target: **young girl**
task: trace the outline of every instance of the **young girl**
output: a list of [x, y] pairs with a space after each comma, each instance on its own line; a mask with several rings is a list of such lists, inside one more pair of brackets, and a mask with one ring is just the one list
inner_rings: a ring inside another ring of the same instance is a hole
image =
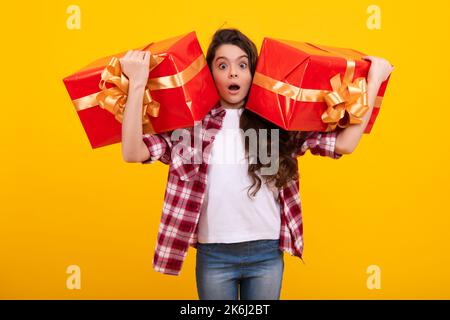
[[[130, 162], [152, 163], [158, 160], [170, 166], [161, 221], [153, 262], [153, 269], [164, 274], [179, 275], [189, 246], [196, 248], [196, 280], [199, 299], [279, 299], [284, 268], [283, 252], [302, 258], [303, 246], [303, 232], [297, 157], [303, 155], [309, 149], [312, 154], [330, 157], [336, 159], [353, 151], [361, 138], [371, 113], [379, 87], [392, 71], [390, 64], [384, 59], [373, 57], [364, 57], [372, 62], [368, 77], [368, 94], [370, 110], [364, 117], [362, 124], [350, 126], [339, 132], [294, 132], [286, 131], [263, 119], [245, 108], [257, 61], [257, 49], [253, 42], [236, 29], [220, 29], [215, 33], [208, 49], [206, 59], [221, 99], [204, 118], [198, 128], [193, 127], [185, 129], [193, 141], [201, 139], [201, 151], [194, 147], [188, 150], [177, 147], [180, 142], [173, 138], [172, 132], [156, 134], [143, 134], [141, 112], [144, 89], [148, 79], [149, 52], [129, 51], [120, 61], [124, 73], [129, 79], [129, 92], [122, 125], [122, 153], [125, 161]], [[278, 129], [278, 158], [278, 171], [261, 176], [261, 170], [270, 165], [261, 161], [248, 161], [250, 143], [241, 135], [250, 129], [254, 129], [259, 136], [264, 128], [267, 141], [257, 139], [257, 149], [272, 146], [272, 129]], [[202, 161], [193, 161], [200, 152]]]

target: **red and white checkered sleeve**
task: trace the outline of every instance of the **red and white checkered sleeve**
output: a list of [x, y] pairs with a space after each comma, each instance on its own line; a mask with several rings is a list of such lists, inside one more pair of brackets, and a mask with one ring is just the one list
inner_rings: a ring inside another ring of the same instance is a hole
[[324, 132], [309, 132], [306, 137], [300, 145], [296, 156], [302, 156], [309, 149], [312, 155], [324, 156], [329, 157], [334, 159], [338, 159], [342, 157], [342, 154], [337, 153], [335, 150], [336, 141], [338, 132], [335, 129], [334, 131]]
[[170, 139], [171, 133], [169, 132], [163, 132], [165, 133], [151, 134], [143, 134], [143, 140], [147, 147], [150, 153], [150, 157], [146, 160], [141, 162], [143, 164], [150, 164], [158, 160], [165, 164], [169, 164], [171, 159], [171, 148], [172, 144]]

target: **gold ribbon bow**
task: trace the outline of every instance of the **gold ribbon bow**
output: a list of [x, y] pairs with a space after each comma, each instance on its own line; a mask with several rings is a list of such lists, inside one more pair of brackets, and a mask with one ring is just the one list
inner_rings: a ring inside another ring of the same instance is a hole
[[[117, 58], [113, 57], [103, 71], [99, 85], [101, 91], [73, 100], [74, 105], [77, 111], [80, 111], [98, 106], [112, 113], [121, 124], [128, 93], [128, 80], [122, 72], [120, 66], [120, 62]], [[194, 61], [183, 70], [177, 73], [172, 75], [153, 78], [149, 78], [144, 94], [142, 115], [143, 119], [143, 133], [155, 133], [149, 117], [158, 117], [159, 113], [160, 104], [151, 97], [150, 90], [156, 90], [171, 89], [183, 86], [199, 74], [207, 65], [204, 55], [200, 54]], [[150, 61], [149, 72], [162, 62], [167, 54], [162, 52], [161, 54], [150, 55]], [[188, 107], [191, 108], [192, 100], [186, 100]]]
[[[115, 57], [113, 57], [102, 73], [99, 87], [101, 90], [96, 97], [99, 106], [114, 114], [116, 120], [122, 123], [124, 110], [128, 95], [129, 81], [121, 70], [120, 61]], [[148, 117], [158, 117], [159, 114], [160, 104], [151, 97], [149, 86], [148, 82], [144, 92], [142, 115], [143, 132], [147, 133], [155, 133], [151, 123]], [[149, 72], [162, 62], [163, 58], [157, 56], [151, 55], [150, 62]], [[112, 84], [113, 86], [107, 86], [107, 84]]]
[[327, 103], [328, 107], [321, 116], [323, 122], [328, 124], [327, 131], [333, 131], [337, 126], [344, 128], [352, 124], [359, 124], [363, 122], [362, 118], [369, 109], [367, 93], [367, 83], [364, 77], [357, 78], [352, 82], [350, 82], [353, 76], [355, 67], [355, 61], [351, 60], [347, 60], [347, 67], [343, 82], [341, 82], [341, 76], [339, 73], [332, 77], [330, 81], [333, 90], [331, 92], [324, 94], [323, 99]]

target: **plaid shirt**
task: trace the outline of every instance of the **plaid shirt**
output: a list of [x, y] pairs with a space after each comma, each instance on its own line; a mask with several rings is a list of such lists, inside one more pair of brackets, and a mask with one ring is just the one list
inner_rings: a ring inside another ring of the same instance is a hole
[[[153, 261], [153, 269], [161, 273], [172, 275], [179, 275], [184, 261], [190, 246], [197, 248], [197, 229], [201, 208], [206, 192], [208, 161], [192, 161], [199, 150], [190, 147], [187, 152], [182, 148], [174, 148], [179, 141], [171, 141], [171, 132], [155, 134], [144, 134], [143, 139], [150, 153], [150, 158], [141, 164], [149, 164], [158, 160], [169, 165], [169, 171], [162, 214]], [[293, 180], [279, 190], [279, 199], [281, 210], [281, 224], [279, 248], [293, 256], [297, 256], [303, 261], [302, 255], [303, 249], [303, 235], [302, 212], [299, 191], [299, 176], [298, 171]], [[202, 159], [209, 159], [211, 149], [214, 138], [221, 126], [226, 110], [218, 103], [204, 118], [198, 126], [186, 128], [190, 133], [192, 146], [194, 139], [200, 140], [204, 154]], [[307, 136], [299, 140], [297, 153], [293, 157], [304, 155], [308, 148], [312, 154], [339, 159], [342, 155], [335, 152], [336, 131], [329, 132], [306, 132]]]

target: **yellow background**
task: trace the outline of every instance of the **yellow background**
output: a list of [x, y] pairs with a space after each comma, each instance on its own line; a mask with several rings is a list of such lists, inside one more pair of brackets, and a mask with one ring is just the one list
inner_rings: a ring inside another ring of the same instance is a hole
[[[98, 58], [195, 30], [205, 53], [212, 35], [218, 27], [237, 27], [251, 38], [259, 48], [264, 36], [351, 48], [388, 59], [395, 67], [379, 116], [371, 134], [363, 137], [356, 151], [337, 161], [308, 154], [300, 159], [301, 195], [303, 208], [306, 266], [297, 258], [285, 253], [285, 269], [281, 299], [373, 299], [450, 298], [449, 137], [448, 123], [450, 108], [446, 94], [450, 85], [448, 49], [450, 2], [430, 1], [421, 4], [387, 1], [223, 1], [73, 1], [8, 2], [2, 5], [0, 24], [2, 31], [2, 139], [0, 210], [0, 298], [112, 299], [197, 299], [195, 279], [195, 249], [190, 249], [179, 278], [154, 272], [151, 265], [161, 212], [168, 168], [159, 162], [153, 165], [127, 164], [122, 160], [120, 144], [92, 150], [61, 79]], [[66, 288], [67, 268], [70, 264], [81, 267], [81, 290], [70, 290]], [[66, 8], [73, 3], [81, 8], [81, 30], [68, 30]], [[373, 3], [381, 8], [381, 30], [368, 30], [366, 8]], [[367, 286], [367, 268], [372, 265], [380, 266], [382, 289], [370, 290]]]

